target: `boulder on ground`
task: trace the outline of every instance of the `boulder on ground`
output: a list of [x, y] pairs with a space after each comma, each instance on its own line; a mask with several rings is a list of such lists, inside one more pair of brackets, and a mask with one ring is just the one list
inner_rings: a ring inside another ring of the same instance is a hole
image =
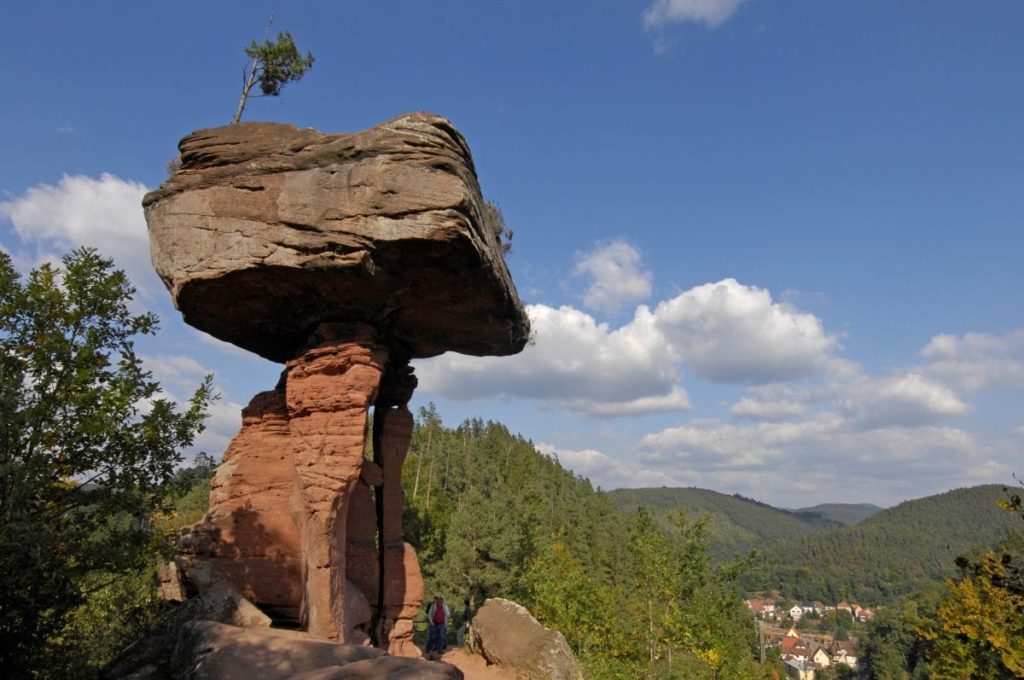
[[545, 627], [534, 618], [526, 608], [514, 602], [499, 598], [491, 598], [486, 601], [472, 620], [471, 633], [474, 648], [478, 651], [492, 664], [513, 669], [531, 680], [582, 680], [582, 671], [563, 635], [559, 632]]

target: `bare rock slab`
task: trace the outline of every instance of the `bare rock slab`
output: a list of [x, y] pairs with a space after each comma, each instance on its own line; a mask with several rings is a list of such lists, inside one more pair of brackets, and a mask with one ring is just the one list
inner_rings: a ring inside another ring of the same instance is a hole
[[382, 656], [383, 652], [370, 647], [340, 644], [311, 637], [302, 632], [271, 629], [244, 629], [209, 621], [196, 621], [183, 626], [172, 655], [170, 671], [172, 677], [196, 680], [271, 680], [290, 678], [298, 674], [329, 667], [336, 667]]
[[509, 355], [521, 350], [529, 335], [529, 324], [502, 257], [496, 234], [485, 222], [484, 205], [467, 142], [448, 120], [431, 114], [418, 113], [401, 116], [356, 134], [327, 134], [276, 123], [244, 123], [194, 132], [180, 142], [182, 168], [144, 200], [154, 265], [188, 324], [274, 361], [292, 360], [313, 330], [323, 323], [362, 322], [377, 328], [393, 348], [410, 357], [433, 356], [449, 350], [474, 355]]
[[462, 680], [463, 673], [450, 664], [388, 656], [382, 651], [371, 647], [341, 644], [314, 638], [302, 632], [271, 629], [244, 629], [209, 621], [195, 621], [183, 626], [174, 647], [169, 672], [169, 677], [196, 680], [325, 680], [331, 679]]

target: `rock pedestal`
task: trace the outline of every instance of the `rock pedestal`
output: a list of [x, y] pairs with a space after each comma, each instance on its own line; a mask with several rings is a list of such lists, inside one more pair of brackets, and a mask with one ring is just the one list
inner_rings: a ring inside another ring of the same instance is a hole
[[415, 383], [405, 363], [397, 370], [407, 384], [405, 390], [387, 383], [386, 400], [375, 407], [375, 462], [364, 458], [369, 410], [377, 398], [388, 361], [388, 350], [375, 343], [376, 331], [364, 325], [322, 325], [312, 339], [314, 345], [286, 365], [281, 389], [259, 394], [246, 410], [242, 433], [233, 441], [211, 487], [211, 511], [202, 525], [187, 532], [183, 563], [203, 591], [223, 580], [240, 587], [245, 595], [283, 620], [304, 624], [309, 633], [361, 644], [375, 639], [393, 655], [419, 656], [412, 642], [412, 620], [421, 605], [423, 585], [414, 549], [402, 541], [402, 467], [413, 429], [413, 416], [405, 405]]
[[[346, 642], [377, 645], [394, 655], [419, 656], [412, 639], [412, 619], [422, 604], [423, 583], [414, 549], [403, 541], [401, 472], [414, 424], [407, 405], [417, 384], [408, 361], [453, 350], [476, 355], [509, 355], [523, 349], [530, 327], [503, 260], [497, 234], [487, 217], [467, 143], [447, 120], [428, 114], [410, 114], [358, 133], [332, 135], [272, 123], [249, 123], [195, 132], [181, 141], [181, 168], [144, 200], [154, 265], [188, 324], [286, 366], [276, 389], [257, 395], [243, 412], [243, 428], [230, 445], [211, 485], [211, 510], [203, 522], [184, 533], [179, 563], [189, 580], [203, 592], [225, 581], [278, 620], [303, 625], [310, 634]], [[367, 437], [372, 408], [373, 434]]]
[[404, 494], [401, 483], [402, 468], [411, 438], [413, 423], [412, 415], [404, 403], [396, 408], [381, 404], [375, 409], [375, 445], [376, 457], [382, 469], [382, 484], [379, 495], [380, 538], [383, 546], [380, 609], [378, 615], [381, 639], [389, 639], [389, 653], [401, 656], [418, 655], [419, 651], [412, 642], [413, 628], [412, 621], [422, 603], [423, 583], [415, 551], [412, 547], [403, 541], [402, 512], [404, 505]]
[[367, 327], [353, 329], [323, 327], [319, 331], [329, 336], [286, 365], [286, 387], [295, 477], [295, 489], [291, 501], [291, 510], [300, 534], [304, 590], [302, 617], [310, 633], [333, 639], [350, 639], [343, 628], [346, 617], [346, 519], [349, 501], [360, 475], [364, 454], [369, 408], [374, 401], [387, 360], [387, 350], [374, 344], [375, 333]]

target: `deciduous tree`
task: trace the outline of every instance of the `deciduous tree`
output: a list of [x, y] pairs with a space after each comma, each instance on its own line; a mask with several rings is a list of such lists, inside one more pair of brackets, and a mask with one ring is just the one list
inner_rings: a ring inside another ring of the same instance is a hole
[[141, 567], [156, 546], [158, 535], [151, 518], [181, 457], [178, 451], [192, 444], [201, 427], [211, 395], [209, 378], [199, 387], [183, 410], [164, 395], [134, 351], [134, 337], [155, 332], [156, 317], [132, 312], [129, 305], [134, 291], [123, 273], [91, 249], [79, 249], [64, 257], [62, 269], [45, 263], [23, 279], [14, 269], [10, 257], [0, 251], [0, 575], [0, 665], [6, 677], [27, 677], [48, 664], [44, 643], [64, 625], [67, 614], [83, 602], [89, 591], [117, 578]]
[[1024, 676], [1024, 594], [1018, 591], [1019, 584], [1013, 582], [1013, 571], [1008, 554], [1000, 556], [989, 550], [973, 565], [962, 560], [963, 577], [948, 582], [949, 594], [939, 605], [936, 619], [921, 628], [919, 633], [932, 644], [928, 654], [934, 678], [996, 678]]

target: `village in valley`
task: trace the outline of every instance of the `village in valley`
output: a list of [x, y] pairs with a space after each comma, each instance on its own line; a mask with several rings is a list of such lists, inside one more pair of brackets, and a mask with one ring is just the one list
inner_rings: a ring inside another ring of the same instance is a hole
[[876, 615], [873, 610], [844, 600], [831, 607], [815, 600], [791, 604], [787, 601], [767, 598], [752, 598], [744, 601], [754, 615], [758, 627], [759, 641], [762, 657], [776, 650], [786, 667], [787, 676], [796, 680], [814, 680], [818, 678], [837, 678], [858, 677], [858, 633], [860, 627], [872, 621]]

